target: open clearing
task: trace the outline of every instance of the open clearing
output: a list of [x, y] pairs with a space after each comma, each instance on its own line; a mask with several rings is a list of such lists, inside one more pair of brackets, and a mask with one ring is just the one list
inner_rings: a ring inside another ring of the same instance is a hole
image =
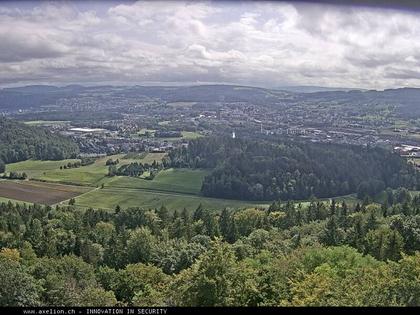
[[[12, 181], [7, 181], [0, 192], [0, 196], [28, 202], [33, 202], [53, 204], [62, 202], [76, 196], [76, 205], [82, 207], [100, 207], [106, 209], [114, 209], [118, 204], [122, 207], [130, 207], [135, 206], [149, 208], [159, 207], [164, 204], [171, 209], [195, 209], [201, 203], [210, 209], [219, 210], [225, 207], [244, 207], [255, 205], [245, 201], [227, 200], [212, 198], [206, 198], [199, 195], [203, 179], [209, 172], [204, 170], [180, 169], [169, 169], [161, 171], [152, 181], [139, 178], [121, 176], [107, 177], [108, 168], [105, 164], [106, 160], [110, 158], [114, 160], [119, 159], [121, 165], [133, 162], [151, 163], [155, 160], [160, 161], [165, 153], [147, 153], [146, 155], [142, 154], [140, 159], [133, 156], [124, 160], [124, 154], [109, 156], [97, 159], [94, 164], [78, 168], [66, 169], [59, 169], [64, 165], [78, 160], [50, 161], [26, 161], [6, 165], [8, 171], [26, 172], [30, 178], [44, 180], [50, 183], [31, 181], [22, 182], [27, 186], [21, 187], [22, 183], [17, 184]], [[31, 194], [23, 198], [22, 188], [31, 190]], [[66, 187], [64, 196], [62, 191], [56, 192], [55, 187]], [[76, 189], [75, 194], [68, 194], [68, 187]], [[103, 182], [105, 189], [90, 189], [100, 187]], [[55, 183], [63, 183], [68, 185], [59, 185]], [[51, 189], [44, 189], [51, 186]], [[53, 197], [58, 193], [57, 198]]]
[[118, 205], [123, 208], [134, 207], [138, 207], [147, 209], [160, 207], [164, 205], [171, 210], [181, 210], [185, 208], [190, 211], [196, 210], [200, 203], [207, 209], [216, 211], [225, 208], [237, 208], [254, 207], [258, 206], [265, 207], [267, 204], [233, 200], [210, 198], [199, 196], [173, 193], [152, 191], [148, 191], [139, 189], [117, 188], [105, 188], [103, 189], [95, 189], [76, 198], [76, 206], [83, 207], [87, 207], [100, 208], [112, 210]]
[[[185, 208], [191, 211], [197, 208], [200, 203], [205, 207], [211, 210], [220, 210], [224, 208], [265, 207], [269, 202], [253, 202], [203, 197], [200, 193], [202, 182], [208, 171], [204, 170], [182, 169], [167, 169], [159, 172], [153, 180], [147, 180], [140, 178], [121, 176], [107, 177], [108, 168], [104, 163], [110, 158], [114, 160], [119, 159], [121, 165], [134, 162], [151, 163], [155, 160], [160, 161], [166, 153], [140, 153], [139, 156], [130, 155], [124, 160], [125, 154], [120, 154], [99, 158], [92, 165], [69, 169], [59, 169], [69, 162], [79, 161], [77, 159], [58, 161], [35, 161], [31, 160], [7, 165], [7, 171], [26, 172], [30, 178], [46, 181], [49, 183], [34, 181], [14, 181], [6, 180], [0, 181], [0, 202], [9, 200], [24, 202], [48, 204], [67, 203], [68, 199], [75, 197], [77, 206], [83, 208], [90, 207], [114, 210], [117, 204], [124, 208], [129, 207], [155, 208], [164, 205], [172, 210], [181, 210]], [[338, 201], [346, 200], [347, 204], [358, 201], [352, 196], [346, 196], [342, 198], [334, 198]], [[104, 189], [96, 188], [104, 184]], [[308, 201], [302, 201], [302, 205], [306, 205]]]
[[[203, 136], [203, 135], [197, 132], [193, 131], [181, 131], [182, 137], [174, 137], [160, 138], [164, 140], [171, 141], [186, 140], [195, 139]], [[154, 137], [154, 133], [157, 131], [153, 129], [142, 129], [136, 134], [134, 134], [135, 136], [144, 137], [146, 136], [146, 132], [149, 132], [152, 137]], [[161, 122], [158, 124], [164, 125], [168, 123], [169, 122]]]
[[52, 170], [59, 170], [60, 166], [65, 165], [70, 162], [73, 163], [81, 160], [78, 159], [66, 159], [68, 160], [54, 161], [27, 160], [20, 162], [8, 164], [6, 166], [6, 172], [13, 172], [11, 171], [20, 172], [25, 172], [29, 178], [35, 178], [39, 179], [45, 173]]
[[161, 138], [168, 141], [188, 140], [195, 139], [201, 137], [203, 137], [203, 135], [197, 132], [191, 131], [181, 131], [182, 137], [175, 137]]
[[105, 187], [126, 188], [137, 188], [160, 191], [175, 192], [189, 194], [199, 194], [201, 189], [202, 182], [204, 178], [209, 172], [204, 170], [176, 169], [171, 168], [160, 172], [158, 174], [153, 180], [146, 180], [133, 177], [116, 177], [105, 184]]
[[77, 186], [61, 185], [49, 183], [30, 181], [20, 181], [0, 180], [0, 196], [4, 198], [11, 199], [33, 203], [37, 203], [51, 205], [77, 196], [87, 191], [87, 189]]
[[[150, 164], [154, 162], [152, 161], [160, 162], [166, 154], [167, 153], [147, 153], [146, 156], [139, 160], [131, 161], [130, 162], [130, 163], [135, 161], [140, 162], [144, 164], [146, 163]], [[126, 163], [124, 162], [128, 160], [126, 160], [121, 161], [120, 159], [120, 164], [122, 161], [125, 165]]]
[[56, 121], [40, 120], [36, 120], [34, 121], [25, 121], [24, 123], [28, 125], [32, 125], [37, 126], [44, 125], [48, 126], [49, 125], [59, 125], [65, 124], [71, 122], [69, 121]]
[[98, 158], [93, 164], [76, 168], [64, 169], [60, 169], [60, 166], [63, 166], [70, 162], [72, 163], [81, 160], [77, 159], [73, 159], [58, 161], [49, 161], [29, 160], [15, 163], [7, 164], [6, 169], [7, 172], [15, 171], [18, 172], [25, 172], [30, 179], [39, 179], [44, 181], [60, 183], [72, 185], [95, 186], [105, 183], [111, 179], [106, 176], [109, 168], [105, 164], [107, 159], [119, 159], [120, 163], [118, 165], [128, 164], [134, 162], [148, 163], [151, 164], [154, 160], [161, 161], [165, 153], [148, 153], [141, 159], [122, 159], [126, 154], [120, 154]]
[[183, 135], [182, 139], [195, 139], [203, 136], [203, 135], [197, 132], [186, 131], [182, 131], [182, 137]]

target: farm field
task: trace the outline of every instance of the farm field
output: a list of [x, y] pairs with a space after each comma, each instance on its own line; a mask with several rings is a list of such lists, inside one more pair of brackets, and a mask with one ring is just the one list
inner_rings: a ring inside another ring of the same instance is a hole
[[[59, 169], [64, 165], [78, 160], [50, 161], [25, 161], [7, 165], [7, 171], [26, 172], [30, 178], [47, 181], [48, 183], [27, 180], [24, 184], [7, 181], [0, 192], [0, 196], [6, 199], [11, 198], [21, 200], [22, 189], [34, 190], [21, 201], [53, 204], [62, 202], [76, 196], [76, 205], [83, 207], [93, 206], [112, 209], [118, 204], [123, 207], [133, 206], [156, 207], [164, 204], [175, 209], [195, 209], [201, 202], [210, 208], [219, 210], [225, 207], [247, 206], [251, 203], [241, 201], [223, 200], [212, 198], [206, 198], [199, 196], [203, 178], [209, 173], [204, 170], [176, 169], [169, 169], [161, 171], [153, 180], [146, 180], [138, 178], [118, 176], [112, 177], [107, 177], [108, 168], [105, 164], [106, 160], [110, 158], [120, 160], [120, 165], [134, 162], [151, 163], [155, 160], [161, 160], [165, 153], [149, 153], [140, 159], [134, 156], [124, 159], [124, 154], [109, 156], [98, 159], [94, 164], [77, 168], [67, 169]], [[65, 195], [58, 198], [54, 192], [56, 187], [72, 187], [77, 191], [73, 194]], [[94, 189], [90, 191], [88, 187], [99, 187], [103, 182], [105, 189]], [[51, 191], [40, 189], [44, 187], [51, 187]], [[63, 183], [68, 185], [57, 185], [57, 183]], [[9, 185], [9, 189], [4, 188]]]
[[108, 172], [108, 168], [105, 164], [108, 159], [121, 160], [119, 165], [128, 164], [134, 162], [151, 163], [155, 160], [160, 161], [165, 154], [163, 153], [149, 153], [142, 159], [122, 159], [126, 154], [120, 154], [98, 158], [93, 164], [77, 168], [65, 169], [60, 169], [60, 166], [63, 166], [70, 162], [81, 161], [78, 159], [73, 159], [58, 161], [46, 161], [30, 160], [9, 164], [7, 164], [6, 169], [7, 172], [15, 171], [18, 172], [25, 172], [30, 179], [39, 179], [44, 181], [61, 183], [88, 186], [96, 186], [106, 182], [111, 179], [105, 176]]
[[[182, 137], [173, 137], [163, 138], [169, 141], [182, 140], [188, 140], [198, 138], [203, 136], [203, 135], [197, 132], [191, 131], [181, 131]], [[145, 132], [149, 132], [153, 137], [156, 130], [150, 129], [142, 129], [136, 134], [133, 135], [141, 137], [145, 136]], [[158, 124], [164, 125], [168, 122], [161, 122]]]
[[202, 182], [204, 178], [209, 172], [204, 170], [175, 169], [171, 168], [160, 172], [158, 174], [153, 180], [147, 180], [131, 177], [117, 177], [113, 178], [105, 184], [105, 187], [128, 188], [138, 188], [152, 190], [174, 192], [190, 194], [199, 194], [201, 189]]
[[132, 207], [139, 207], [148, 209], [160, 207], [164, 205], [171, 210], [181, 210], [185, 208], [190, 211], [194, 210], [201, 204], [207, 209], [215, 211], [221, 210], [226, 207], [229, 208], [237, 208], [254, 207], [258, 206], [265, 207], [267, 204], [242, 201], [218, 199], [214, 198], [209, 198], [198, 196], [174, 193], [153, 191], [149, 191], [138, 189], [116, 188], [105, 188], [103, 189], [95, 189], [75, 198], [76, 202], [76, 206], [83, 207], [92, 207], [113, 210], [118, 205], [123, 208]]
[[195, 132], [186, 131], [182, 131], [183, 139], [195, 139], [203, 136], [202, 135], [202, 134]]
[[[16, 170], [21, 172], [24, 171], [29, 175], [29, 178], [39, 179], [45, 181], [88, 186], [93, 186], [98, 182], [106, 175], [107, 169], [105, 165], [105, 160], [102, 158], [90, 165], [77, 168], [65, 169], [60, 169], [60, 165], [61, 166], [65, 165], [67, 161], [62, 161], [57, 163], [55, 168], [46, 169], [33, 175], [32, 176], [30, 168], [28, 172], [25, 168], [20, 168], [17, 166], [15, 166]], [[48, 161], [34, 161], [41, 163], [40, 168], [44, 165], [48, 166]]]
[[203, 135], [197, 132], [185, 131], [181, 131], [182, 137], [173, 137], [163, 138], [169, 141], [184, 140], [189, 140], [198, 138], [203, 136]]
[[82, 187], [56, 184], [32, 181], [20, 181], [0, 180], [0, 196], [4, 199], [12, 199], [32, 203], [37, 203], [51, 205], [77, 196], [88, 191], [88, 189]]
[[162, 161], [163, 157], [167, 154], [165, 153], [148, 153], [145, 157], [139, 160], [133, 160], [131, 161], [126, 163], [127, 160], [124, 159], [122, 162], [121, 159], [120, 158], [120, 163], [123, 162], [125, 164], [133, 162], [140, 162], [144, 164], [146, 163], [151, 164], [155, 160], [158, 162]]
[[[125, 154], [118, 154], [97, 159], [94, 164], [78, 168], [66, 169], [59, 168], [69, 162], [79, 161], [77, 159], [58, 161], [35, 161], [31, 160], [7, 165], [7, 171], [26, 172], [30, 178], [41, 180], [48, 182], [30, 181], [0, 181], [0, 201], [9, 201], [32, 202], [48, 204], [67, 203], [68, 199], [75, 197], [77, 207], [99, 207], [112, 210], [118, 205], [122, 207], [137, 207], [152, 208], [159, 207], [163, 204], [169, 208], [181, 210], [185, 207], [189, 210], [195, 210], [200, 203], [205, 207], [212, 210], [220, 210], [225, 207], [232, 208], [238, 208], [260, 206], [267, 206], [269, 202], [251, 202], [235, 200], [211, 198], [200, 196], [201, 185], [204, 177], [209, 173], [205, 170], [179, 169], [169, 169], [161, 171], [153, 180], [146, 180], [139, 178], [121, 176], [107, 177], [108, 168], [105, 164], [107, 159], [119, 160], [121, 165], [133, 162], [151, 163], [155, 160], [161, 160], [165, 153], [149, 153], [136, 156], [131, 154], [124, 160]], [[334, 198], [340, 203], [343, 199], [348, 203], [354, 203], [358, 201], [353, 195]], [[307, 201], [297, 201], [305, 205], [310, 203]], [[104, 189], [97, 189], [104, 183]]]
[[29, 178], [39, 178], [49, 171], [54, 170], [59, 170], [60, 166], [64, 165], [70, 162], [73, 163], [81, 160], [78, 159], [66, 159], [68, 160], [55, 161], [51, 161], [29, 160], [15, 163], [7, 164], [6, 167], [6, 172], [13, 172], [11, 171], [20, 172], [25, 172]]
[[28, 125], [36, 126], [47, 125], [52, 125], [65, 124], [71, 122], [69, 121], [56, 121], [40, 120], [37, 120], [33, 121], [25, 121], [24, 123]]

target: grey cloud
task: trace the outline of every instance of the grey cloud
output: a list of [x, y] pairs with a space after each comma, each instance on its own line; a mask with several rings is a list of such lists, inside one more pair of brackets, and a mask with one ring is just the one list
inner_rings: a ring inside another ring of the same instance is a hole
[[2, 9], [0, 4], [0, 84], [24, 82], [48, 81], [75, 83], [171, 81], [188, 82], [234, 82], [242, 84], [277, 85], [286, 83], [376, 88], [392, 87], [404, 80], [404, 84], [420, 85], [420, 77], [416, 75], [418, 55], [420, 48], [420, 17], [409, 12], [358, 7], [350, 8], [309, 4], [277, 3], [173, 2], [147, 2], [134, 3], [94, 2], [89, 10], [81, 11], [64, 3], [41, 5], [34, 9], [20, 9], [18, 2], [15, 9]]
[[401, 79], [405, 80], [407, 79], [411, 79], [415, 78], [416, 79], [420, 79], [420, 71], [405, 69], [398, 69], [391, 67], [389, 67], [386, 72], [385, 75], [385, 77], [393, 79]]
[[66, 49], [63, 45], [51, 42], [44, 38], [44, 39], [32, 35], [24, 36], [22, 34], [4, 33], [0, 33], [0, 41], [1, 45], [0, 52], [0, 62], [17, 62], [31, 59], [46, 58], [57, 58], [65, 54]]
[[356, 50], [352, 50], [346, 54], [345, 59], [351, 63], [354, 67], [376, 68], [382, 66], [390, 65], [391, 64], [400, 62], [401, 58], [401, 55], [397, 53], [393, 54], [387, 53], [386, 52], [380, 53], [379, 52], [375, 53], [367, 53], [359, 52]]

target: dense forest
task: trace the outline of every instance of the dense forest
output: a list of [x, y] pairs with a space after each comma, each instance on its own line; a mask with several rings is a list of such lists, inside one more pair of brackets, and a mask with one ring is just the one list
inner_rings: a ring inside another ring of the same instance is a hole
[[2, 161], [6, 163], [10, 163], [27, 160], [32, 158], [42, 160], [59, 160], [76, 157], [79, 151], [77, 144], [65, 137], [60, 135], [54, 134], [45, 129], [26, 125], [15, 121], [4, 118], [0, 118], [0, 170], [1, 172]]
[[400, 188], [397, 192], [389, 191], [391, 204], [351, 204], [313, 200], [308, 205], [275, 202], [266, 210], [254, 208], [237, 210], [224, 210], [220, 213], [213, 213], [200, 206], [193, 213], [172, 211], [165, 208], [147, 210], [139, 208], [117, 209], [113, 212], [93, 209], [83, 210], [68, 206], [54, 207], [5, 203], [0, 205], [0, 306], [32, 306], [37, 305], [60, 306], [222, 306], [237, 305], [241, 306], [362, 305], [394, 306], [401, 305], [420, 305], [420, 235], [420, 198]]
[[202, 187], [202, 191], [205, 196], [250, 200], [272, 200], [307, 199], [313, 196], [320, 198], [344, 195], [357, 192], [362, 199], [366, 196], [371, 196], [383, 190], [387, 187], [396, 188], [401, 186], [416, 189], [420, 183], [420, 179], [414, 168], [397, 155], [380, 148], [373, 148], [357, 146], [292, 142], [276, 144], [260, 141], [222, 137], [211, 137], [192, 140], [187, 147], [183, 147], [170, 152], [165, 164], [174, 167], [208, 168], [213, 170], [204, 180]]

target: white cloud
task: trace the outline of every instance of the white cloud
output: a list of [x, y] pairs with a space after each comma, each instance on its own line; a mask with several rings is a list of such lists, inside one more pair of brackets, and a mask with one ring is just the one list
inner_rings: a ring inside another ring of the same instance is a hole
[[0, 84], [34, 82], [46, 82], [77, 83], [114, 81], [144, 82], [174, 81], [227, 82], [273, 86], [286, 84], [342, 86], [373, 88], [393, 87], [403, 85], [420, 86], [420, 17], [411, 12], [357, 7], [353, 8], [338, 6], [284, 3], [250, 2], [237, 3], [227, 2], [156, 2], [144, 1], [135, 3], [93, 2], [88, 9], [64, 3], [35, 3], [34, 8], [20, 7], [18, 1], [13, 8], [0, 6]]

